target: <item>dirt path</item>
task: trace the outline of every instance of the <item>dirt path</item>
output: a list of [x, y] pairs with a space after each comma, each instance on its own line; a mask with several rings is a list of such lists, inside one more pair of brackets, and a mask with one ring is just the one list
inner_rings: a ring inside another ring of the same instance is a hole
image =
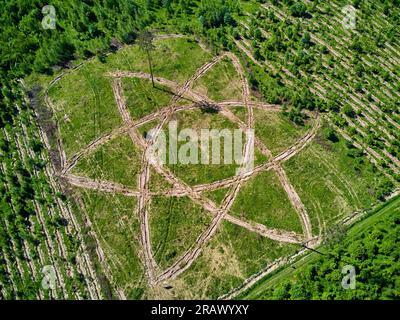
[[[145, 272], [148, 278], [149, 284], [152, 285], [155, 280], [156, 269], [158, 268], [153, 255], [150, 240], [150, 233], [148, 221], [148, 207], [149, 197], [147, 193], [149, 179], [150, 177], [149, 165], [144, 152], [143, 154], [141, 164], [142, 171], [141, 172], [138, 179], [139, 193], [138, 197], [137, 214], [139, 218], [141, 234], [142, 253], [145, 267]], [[133, 123], [129, 111], [128, 111], [122, 89], [121, 78], [114, 78], [113, 85], [113, 89], [118, 109], [125, 125], [131, 127]], [[138, 143], [142, 145], [143, 143], [134, 128], [130, 128], [128, 132], [133, 144], [137, 145]]]
[[242, 227], [255, 233], [257, 233], [263, 236], [276, 241], [288, 243], [302, 243], [305, 239], [299, 235], [294, 232], [289, 232], [277, 229], [267, 228], [265, 225], [253, 222], [243, 221], [243, 219], [240, 219], [231, 215], [227, 214], [224, 219], [234, 224]]

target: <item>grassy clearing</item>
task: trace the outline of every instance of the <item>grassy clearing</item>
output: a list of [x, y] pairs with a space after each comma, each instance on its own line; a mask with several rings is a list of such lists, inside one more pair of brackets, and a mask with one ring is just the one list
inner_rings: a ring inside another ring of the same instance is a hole
[[[213, 57], [201, 48], [194, 40], [183, 38], [158, 40], [154, 41], [155, 49], [151, 52], [152, 57], [153, 71], [155, 75], [178, 82], [182, 84], [194, 74], [197, 69], [208, 61]], [[107, 64], [112, 68], [121, 70], [140, 71], [150, 73], [146, 55], [137, 45], [123, 48], [116, 53], [107, 57]]]
[[[220, 154], [220, 164], [211, 164], [211, 151], [212, 145], [210, 141], [209, 145], [209, 149], [208, 153], [210, 157], [210, 164], [185, 164], [179, 163], [174, 165], [170, 164], [168, 165], [173, 172], [182, 180], [191, 185], [214, 182], [235, 175], [238, 167], [235, 163], [229, 164], [224, 164], [224, 139], [220, 139], [221, 143]], [[235, 124], [231, 122], [226, 118], [218, 114], [210, 113], [204, 113], [197, 109], [195, 110], [183, 111], [176, 114], [176, 118], [178, 125], [178, 133], [183, 129], [188, 128], [195, 130], [199, 138], [201, 137], [200, 132], [201, 129], [215, 129], [219, 130], [224, 129], [228, 129], [233, 135], [233, 130], [238, 128]], [[199, 147], [193, 146], [193, 152], [197, 151], [198, 155], [197, 159], [200, 161], [202, 152], [199, 141]], [[180, 148], [189, 143], [185, 141], [178, 141], [178, 150], [184, 150]], [[186, 155], [189, 155], [191, 151], [187, 151]]]
[[84, 175], [90, 178], [106, 180], [123, 184], [135, 188], [137, 185], [138, 176], [140, 172], [141, 153], [133, 143], [129, 136], [126, 134], [120, 136], [101, 146], [93, 153], [79, 160], [76, 167], [75, 166], [72, 173], [79, 175]]
[[147, 134], [151, 129], [155, 129], [157, 126], [159, 122], [159, 120], [154, 120], [149, 122], [148, 122], [136, 128], [138, 131], [142, 136], [142, 137], [146, 138]]
[[360, 209], [370, 207], [376, 198], [375, 189], [380, 182], [382, 178], [364, 158], [362, 163], [355, 168], [357, 160], [348, 156], [346, 147], [343, 141], [335, 143], [326, 140], [319, 135], [314, 141], [297, 155], [284, 164], [287, 173], [289, 178], [309, 212], [313, 226], [317, 226], [319, 221], [322, 223], [331, 223], [351, 212]]
[[95, 60], [87, 63], [80, 69], [67, 75], [50, 88], [49, 92], [49, 96], [54, 105], [54, 115], [59, 126], [64, 148], [67, 156], [71, 156], [77, 152], [83, 147], [100, 135], [109, 132], [113, 129], [122, 124], [122, 121], [115, 103], [111, 85], [111, 79], [104, 76], [105, 67]]
[[230, 59], [224, 57], [222, 60], [204, 75], [193, 83], [193, 89], [207, 96], [214, 101], [219, 102], [225, 100], [242, 100], [242, 87], [240, 78]]
[[230, 107], [229, 110], [239, 118], [243, 123], [247, 123], [247, 109], [245, 107], [239, 106], [233, 106], [235, 107]]
[[257, 222], [263, 224], [268, 227], [287, 230], [302, 233], [302, 230], [298, 215], [289, 200], [275, 172], [270, 170], [262, 173], [251, 179], [243, 186], [236, 199], [231, 211], [233, 215]]
[[204, 249], [198, 260], [196, 260], [191, 268], [184, 273], [181, 279], [186, 284], [186, 288], [177, 293], [179, 298], [190, 298], [201, 299], [203, 298], [214, 299], [240, 285], [246, 278], [255, 273], [280, 256], [292, 253], [297, 248], [292, 245], [283, 245], [250, 232], [247, 230], [227, 222], [223, 222], [216, 235]]
[[222, 202], [226, 195], [230, 189], [231, 188], [221, 188], [219, 189], [218, 189], [210, 191], [206, 191], [202, 194], [205, 196], [216, 203], [217, 205], [221, 205]]
[[150, 216], [151, 240], [154, 254], [156, 260], [162, 268], [168, 267], [186, 250], [190, 248], [195, 242], [200, 233], [207, 227], [211, 220], [211, 215], [201, 207], [195, 204], [187, 197], [178, 198], [174, 197], [169, 198], [156, 196], [152, 198], [150, 206], [151, 211]]
[[154, 170], [152, 169], [151, 171], [149, 185], [149, 190], [153, 192], [161, 192], [169, 190], [172, 186], [159, 174]]
[[146, 115], [156, 111], [169, 104], [170, 99], [173, 98], [169, 88], [156, 84], [155, 89], [152, 85], [150, 80], [135, 78], [122, 78], [122, 82], [127, 105], [130, 114], [133, 119], [139, 119]]
[[115, 282], [119, 287], [123, 289], [129, 298], [140, 298], [140, 293], [145, 289], [145, 281], [142, 263], [139, 257], [139, 237], [140, 233], [138, 220], [135, 214], [136, 202], [136, 198], [127, 197], [120, 195], [113, 195], [82, 189], [76, 189], [76, 192], [82, 197], [87, 213], [91, 220], [93, 228], [99, 238], [100, 244], [105, 253], [107, 261], [112, 271]]
[[255, 134], [270, 150], [274, 156], [288, 148], [304, 135], [307, 129], [307, 126], [300, 126], [296, 125], [280, 113], [263, 110], [254, 108]]
[[[97, 58], [87, 62], [81, 68], [66, 75], [49, 89], [49, 96], [54, 103], [55, 118], [59, 124], [64, 147], [68, 157], [73, 155], [100, 135], [108, 132], [122, 124], [122, 121], [115, 102], [110, 79], [105, 73], [118, 70], [139, 71], [148, 72], [147, 59], [138, 45], [126, 47], [106, 57], [106, 63], [101, 63]], [[161, 41], [155, 41], [155, 49], [152, 53], [154, 68], [154, 74], [163, 77], [182, 83], [193, 75], [196, 69], [211, 59], [210, 54], [201, 49], [196, 42], [186, 39], [168, 39]], [[125, 93], [128, 97], [130, 109], [134, 117], [138, 117], [157, 107], [168, 103], [168, 93], [154, 90], [149, 91], [149, 85], [143, 81], [136, 86], [132, 79], [123, 79], [124, 84], [128, 87]], [[139, 108], [136, 102], [139, 101]]]

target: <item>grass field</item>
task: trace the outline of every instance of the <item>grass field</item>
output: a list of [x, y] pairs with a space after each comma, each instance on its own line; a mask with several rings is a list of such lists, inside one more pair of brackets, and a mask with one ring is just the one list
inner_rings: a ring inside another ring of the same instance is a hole
[[[54, 116], [60, 128], [62, 140], [67, 156], [71, 156], [77, 152], [83, 147], [100, 135], [111, 131], [122, 123], [114, 98], [111, 85], [111, 78], [107, 76], [107, 72], [122, 71], [141, 71], [148, 72], [147, 59], [144, 52], [137, 45], [124, 48], [108, 56], [105, 63], [101, 63], [97, 58], [85, 63], [80, 69], [65, 76], [49, 89], [49, 96], [53, 102]], [[211, 56], [200, 48], [197, 43], [186, 39], [168, 39], [161, 41], [155, 41], [155, 48], [152, 54], [155, 75], [181, 83], [188, 79], [195, 71], [199, 67], [209, 60]], [[133, 117], [139, 117], [169, 101], [170, 94], [155, 89], [149, 90], [149, 83], [144, 80], [123, 79], [123, 83], [126, 87], [129, 109]]]
[[292, 206], [275, 172], [271, 171], [267, 171], [251, 179], [241, 190], [231, 210], [233, 215], [263, 224], [268, 227], [273, 228], [294, 231], [301, 234], [302, 230], [298, 215]]
[[228, 58], [224, 58], [224, 59], [202, 77], [198, 80], [194, 82], [193, 89], [208, 97], [214, 101], [219, 102], [225, 100], [230, 100], [239, 101], [243, 99], [242, 92], [242, 85], [240, 81], [240, 78], [235, 69], [232, 63]]
[[192, 202], [189, 198], [185, 197], [180, 198], [172, 197], [168, 198], [162, 197], [153, 197], [150, 206], [150, 217], [151, 239], [155, 259], [159, 265], [163, 268], [167, 267], [173, 263], [183, 252], [191, 247], [199, 235], [209, 224], [211, 220], [211, 214]]
[[177, 289], [174, 293], [177, 298], [208, 299], [215, 299], [227, 292], [233, 288], [238, 286], [248, 277], [262, 268], [268, 263], [281, 256], [289, 254], [295, 250], [297, 246], [287, 244], [283, 245], [273, 241], [254, 234], [242, 228], [238, 227], [226, 222], [221, 225], [216, 236], [206, 247], [190, 269], [185, 272], [179, 280], [170, 283]]
[[59, 126], [63, 143], [64, 149], [68, 157], [73, 155], [90, 142], [100, 135], [110, 131], [123, 123], [116, 106], [111, 86], [111, 79], [103, 75], [106, 70], [106, 66], [94, 61], [87, 63], [80, 69], [73, 73], [67, 75], [50, 88], [49, 92], [49, 96], [53, 102], [54, 115]]
[[[212, 146], [210, 141], [208, 152], [210, 158], [209, 163], [205, 164], [200, 163], [201, 155], [203, 151], [199, 142], [198, 147], [193, 147], [198, 153], [198, 164], [184, 164], [180, 163], [168, 165], [173, 172], [180, 178], [187, 183], [191, 185], [207, 183], [234, 176], [238, 167], [237, 163], [224, 163], [224, 140], [220, 138], [220, 153], [216, 155], [220, 163], [218, 164], [212, 164], [212, 155], [211, 151]], [[178, 133], [187, 128], [195, 130], [199, 138], [201, 137], [201, 129], [218, 129], [216, 130], [228, 129], [232, 133], [238, 126], [217, 113], [205, 113], [197, 109], [196, 110], [184, 111], [176, 114], [176, 119], [178, 127]], [[185, 141], [178, 141], [178, 151], [180, 147], [189, 143]]]
[[255, 127], [255, 134], [269, 149], [273, 155], [276, 155], [290, 147], [294, 143], [306, 132], [308, 126], [300, 126], [293, 123], [286, 117], [279, 113], [258, 109], [254, 109]]
[[167, 87], [157, 84], [155, 89], [153, 88], [150, 80], [135, 78], [123, 78], [122, 83], [126, 99], [127, 106], [132, 119], [139, 119], [146, 115], [156, 111], [163, 107], [167, 106], [172, 96]]
[[126, 133], [125, 135], [119, 136], [97, 149], [92, 153], [84, 157], [78, 161], [77, 166], [73, 168], [72, 173], [86, 176], [92, 179], [108, 180], [126, 185], [135, 188], [137, 185], [138, 175], [140, 171], [141, 153], [133, 143], [130, 137]]
[[362, 164], [358, 164], [358, 160], [347, 155], [347, 150], [344, 142], [342, 141], [335, 143], [330, 142], [319, 135], [316, 140], [307, 147], [298, 155], [294, 157], [284, 164], [287, 173], [290, 180], [291, 180], [310, 214], [313, 225], [320, 228], [333, 223], [348, 214], [354, 211], [369, 207], [376, 199], [375, 189], [381, 180], [386, 180], [376, 171], [374, 171], [370, 164], [364, 160]]
[[[200, 48], [198, 44], [193, 40], [185, 38], [174, 38], [172, 39], [155, 40], [154, 44], [155, 48], [152, 52], [153, 71], [155, 75], [171, 80], [175, 81], [181, 84], [193, 75], [196, 69], [211, 59], [212, 55]], [[146, 55], [137, 45], [123, 48], [107, 58], [107, 65], [113, 70], [121, 70], [138, 71], [150, 73]]]
[[136, 199], [119, 195], [113, 195], [81, 189], [76, 189], [77, 194], [81, 197], [84, 203], [86, 212], [91, 220], [93, 229], [96, 233], [106, 257], [108, 264], [111, 269], [113, 278], [118, 287], [122, 288], [128, 298], [135, 299], [140, 298], [146, 286], [142, 263], [139, 257], [139, 225], [138, 220], [135, 214], [136, 203]]
[[214, 202], [219, 205], [221, 204], [226, 195], [229, 190], [229, 188], [222, 188], [218, 189], [209, 191], [205, 191], [203, 194]]

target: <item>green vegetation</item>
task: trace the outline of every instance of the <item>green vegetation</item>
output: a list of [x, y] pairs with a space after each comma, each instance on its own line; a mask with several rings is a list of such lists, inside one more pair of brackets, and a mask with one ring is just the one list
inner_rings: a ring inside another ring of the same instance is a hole
[[107, 143], [101, 146], [92, 153], [80, 159], [72, 171], [73, 174], [86, 176], [92, 179], [106, 180], [118, 183], [135, 188], [137, 185], [138, 175], [140, 171], [141, 153], [133, 143], [129, 135], [125, 134], [126, 135], [119, 136]]
[[107, 133], [123, 124], [117, 108], [111, 85], [111, 79], [105, 76], [105, 68], [97, 61], [93, 60], [86, 64], [80, 69], [65, 76], [53, 86], [49, 89], [49, 96], [52, 102], [53, 111], [57, 122], [59, 126], [64, 148], [67, 156], [72, 156], [100, 135]]
[[[201, 149], [201, 145], [200, 140], [197, 148], [197, 144], [192, 144], [192, 148], [184, 155], [190, 155], [191, 150], [198, 152], [197, 164], [184, 164], [180, 162], [176, 164], [168, 164], [171, 170], [180, 178], [188, 184], [193, 185], [207, 183], [224, 179], [235, 175], [236, 171], [239, 167], [233, 160], [231, 164], [225, 164], [224, 152], [225, 144], [224, 138], [220, 138], [220, 153], [215, 155], [220, 162], [219, 164], [212, 164], [212, 143], [210, 142], [208, 147], [209, 163], [205, 164], [200, 163], [202, 153], [207, 153]], [[234, 129], [238, 129], [238, 126], [226, 118], [216, 113], [206, 113], [196, 108], [195, 110], [183, 111], [176, 114], [178, 133], [183, 129], [189, 128], [196, 131], [199, 138], [201, 138], [201, 129], [218, 129], [216, 130], [228, 129], [231, 134]], [[187, 141], [178, 141], [178, 150], [183, 150], [180, 146], [191, 144]], [[233, 149], [232, 154], [233, 157]]]
[[239, 75], [237, 73], [230, 59], [225, 58], [203, 76], [201, 78], [194, 82], [193, 89], [208, 97], [214, 101], [219, 102], [225, 100], [242, 101], [242, 86]]
[[[67, 156], [71, 156], [96, 138], [123, 124], [116, 105], [111, 83], [111, 77], [106, 74], [117, 70], [128, 71], [141, 71], [146, 70], [145, 58], [137, 46], [132, 46], [119, 51], [107, 57], [107, 63], [103, 63], [97, 60], [93, 60], [84, 64], [79, 70], [66, 75], [49, 89], [49, 96], [52, 102], [56, 120], [60, 127], [61, 136]], [[205, 63], [209, 57], [197, 44], [186, 39], [168, 39], [156, 42], [155, 48], [152, 52], [153, 58], [153, 70], [155, 75], [182, 82], [191, 76], [200, 65]], [[171, 89], [158, 85], [154, 89], [147, 80], [123, 78], [122, 82], [127, 101], [128, 109], [135, 120], [161, 107], [166, 106], [172, 97]], [[196, 57], [196, 63], [192, 63], [187, 57]]]
[[166, 191], [171, 189], [171, 185], [159, 174], [154, 170], [151, 170], [150, 176], [149, 187], [150, 191], [155, 192], [161, 192]]
[[189, 198], [185, 197], [180, 198], [172, 197], [168, 198], [155, 196], [151, 199], [150, 216], [151, 240], [155, 258], [160, 267], [164, 268], [172, 264], [183, 252], [187, 250], [193, 245], [200, 234], [209, 224], [211, 220], [211, 214], [192, 202]]
[[97, 235], [111, 270], [114, 283], [126, 293], [128, 298], [140, 298], [140, 296], [132, 296], [144, 291], [146, 286], [142, 263], [139, 257], [139, 223], [136, 213], [136, 199], [114, 194], [116, 195], [105, 194], [98, 192], [81, 189], [77, 189], [76, 192], [82, 199], [85, 205], [85, 209], [93, 225], [93, 229]]
[[136, 78], [123, 78], [122, 82], [127, 105], [129, 111], [132, 119], [139, 119], [146, 115], [156, 111], [168, 105], [171, 99], [171, 89], [158, 84], [153, 88], [150, 81]]
[[[33, 120], [33, 113], [27, 109], [20, 92], [14, 92], [17, 105], [21, 107], [18, 118], [13, 118], [14, 127], [7, 123], [0, 131], [0, 213], [0, 298], [5, 299], [49, 299], [53, 298], [76, 299], [79, 295], [85, 299], [91, 297], [88, 287], [89, 276], [85, 265], [75, 258], [81, 253], [83, 243], [78, 232], [73, 225], [68, 226], [68, 216], [64, 209], [67, 204], [64, 194], [58, 192], [44, 169], [48, 166], [48, 160], [43, 143]], [[44, 276], [41, 269], [46, 265], [54, 268], [57, 275], [64, 283], [57, 281], [55, 290], [47, 290], [41, 286], [41, 282]], [[69, 272], [73, 270], [73, 277]]]
[[332, 224], [351, 212], [370, 207], [376, 200], [388, 179], [381, 174], [363, 157], [354, 158], [346, 154], [349, 150], [344, 141], [333, 143], [320, 135], [299, 154], [283, 164], [288, 176], [310, 214], [312, 225], [317, 229], [318, 225], [320, 230], [322, 223]]
[[205, 196], [216, 203], [217, 205], [221, 205], [226, 195], [229, 190], [229, 188], [221, 188], [219, 189], [218, 189], [210, 191], [206, 191], [203, 193], [204, 195]]
[[[158, 39], [154, 40], [154, 48], [151, 52], [153, 73], [157, 76], [182, 84], [194, 74], [196, 69], [211, 59], [211, 55], [199, 47], [196, 41], [192, 40], [190, 36], [186, 38], [176, 38]], [[108, 56], [105, 62], [110, 71], [114, 71], [118, 70], [125, 71], [150, 73], [147, 61], [146, 54], [140, 49], [139, 45], [135, 45], [127, 46]]]
[[270, 228], [281, 229], [290, 231], [294, 231], [300, 234], [302, 233], [302, 229], [298, 215], [292, 206], [275, 172], [271, 171], [267, 171], [258, 175], [245, 184], [239, 193], [232, 208], [232, 214], [245, 219], [263, 224]]
[[233, 15], [239, 24], [232, 34], [236, 41], [234, 48], [243, 54], [248, 65], [249, 78], [253, 88], [261, 93], [268, 102], [275, 103], [282, 102], [287, 104], [286, 116], [294, 122], [300, 124], [304, 123], [304, 114], [300, 110], [305, 109], [327, 113], [336, 135], [347, 136], [356, 149], [372, 158], [379, 171], [384, 171], [393, 183], [398, 185], [399, 179], [399, 114], [399, 87], [400, 71], [398, 67], [399, 55], [399, 32], [397, 26], [399, 19], [399, 4], [395, 2], [366, 0], [354, 2], [357, 17], [355, 28], [344, 28], [342, 24], [344, 14], [341, 9], [350, 4], [343, 0], [329, 1], [275, 1], [251, 0], [242, 2], [242, 6], [250, 14], [246, 15]]
[[[202, 65], [224, 49], [235, 53], [242, 62], [255, 99], [283, 105], [283, 113], [264, 112], [255, 108], [256, 134], [275, 155], [292, 145], [310, 126], [305, 110], [317, 113], [327, 121], [314, 142], [282, 165], [311, 216], [314, 234], [326, 234], [340, 220], [355, 210], [362, 210], [382, 200], [399, 186], [400, 133], [399, 1], [352, 1], [357, 10], [357, 26], [353, 29], [342, 28], [342, 10], [349, 1], [237, 0], [190, 0], [52, 1], [56, 14], [55, 29], [46, 29], [41, 25], [43, 1], [4, 1], [0, 15], [0, 88], [0, 299], [81, 299], [114, 298], [120, 291], [133, 300], [150, 296], [138, 253], [139, 224], [135, 215], [136, 199], [91, 191], [69, 190], [59, 175], [61, 159], [56, 149], [59, 137], [68, 161], [89, 143], [123, 125], [115, 103], [110, 72], [122, 71], [151, 73], [182, 85]], [[291, 280], [252, 297], [293, 299], [340, 298], [359, 299], [398, 298], [398, 199], [389, 204], [385, 221], [374, 220], [375, 227], [361, 223], [357, 234], [350, 233], [344, 243], [329, 246], [330, 252]], [[275, 259], [293, 253], [298, 246], [282, 245], [224, 221], [215, 239], [206, 245], [199, 259], [174, 282], [174, 297], [215, 298], [237, 286]], [[186, 199], [157, 197], [151, 202], [157, 258], [161, 266], [170, 265], [178, 255], [192, 245], [209, 220], [207, 214]], [[233, 213], [273, 227], [299, 231], [299, 223], [273, 173], [269, 172], [245, 183], [234, 205]], [[140, 154], [125, 135], [114, 139], [80, 160], [75, 170], [80, 174], [136, 186]], [[172, 97], [170, 88], [150, 85], [150, 80], [122, 78], [123, 91], [132, 117], [137, 119], [166, 105]], [[239, 80], [231, 63], [224, 59], [195, 83], [194, 88], [216, 100], [239, 99], [242, 93]], [[234, 176], [237, 165], [208, 166], [173, 165], [169, 168], [188, 184], [206, 183]], [[176, 115], [184, 127], [235, 128], [234, 124], [215, 113], [196, 111]], [[358, 290], [345, 292], [339, 288], [340, 267], [350, 260], [358, 269]], [[60, 279], [56, 290], [45, 290], [41, 286], [44, 265], [54, 266]], [[152, 40], [151, 46], [144, 45], [139, 36], [155, 30], [160, 34], [185, 34]], [[165, 191], [171, 187], [152, 171], [150, 190]], [[226, 188], [203, 193], [218, 203], [225, 197]], [[106, 264], [96, 257], [98, 250], [93, 234], [97, 235], [105, 254]], [[246, 109], [235, 108], [233, 112], [245, 121]], [[138, 129], [144, 135], [154, 125], [151, 121]], [[53, 110], [47, 110], [44, 99], [47, 89]], [[256, 164], [268, 160], [256, 150]], [[194, 39], [200, 39], [210, 50], [204, 51]], [[62, 77], [50, 87], [48, 82], [58, 76]], [[49, 138], [50, 151], [44, 146]]]
[[194, 262], [193, 266], [182, 275], [182, 280], [185, 284], [180, 292], [181, 296], [177, 293], [178, 297], [183, 298], [187, 297], [196, 298], [210, 298], [215, 299], [240, 285], [246, 278], [255, 273], [277, 258], [283, 256], [293, 253], [297, 246], [286, 244], [280, 244], [276, 242], [260, 236], [240, 227], [231, 224], [227, 222], [223, 222], [214, 238], [210, 242], [203, 251], [200, 257]]
[[[332, 243], [318, 249], [323, 255], [314, 253], [294, 264], [295, 269], [289, 267], [262, 281], [240, 297], [246, 299], [372, 299], [399, 299], [398, 281], [400, 269], [397, 257], [399, 253], [397, 244], [399, 240], [399, 230], [400, 198], [397, 197], [374, 212], [367, 218], [349, 229], [346, 235], [340, 243]], [[341, 272], [344, 265], [353, 265], [356, 270], [356, 289], [342, 289], [341, 282], [344, 276]]]
[[307, 127], [296, 125], [281, 114], [276, 112], [257, 109], [254, 110], [255, 128], [255, 133], [256, 135], [274, 155], [276, 155], [287, 149], [305, 134]]

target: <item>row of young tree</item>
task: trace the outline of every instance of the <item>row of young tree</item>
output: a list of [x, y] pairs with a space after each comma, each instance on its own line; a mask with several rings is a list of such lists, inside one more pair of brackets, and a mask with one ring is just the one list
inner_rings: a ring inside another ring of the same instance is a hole
[[[12, 127], [8, 122], [0, 131], [0, 236], [0, 296], [4, 299], [25, 299], [50, 298], [50, 291], [45, 289], [42, 285], [44, 264], [58, 265], [57, 272], [63, 276], [63, 287], [59, 282], [55, 291], [58, 297], [76, 297], [77, 292], [81, 297], [88, 297], [85, 280], [77, 269], [75, 260], [80, 243], [76, 237], [67, 231], [67, 221], [62, 217], [56, 199], [63, 196], [54, 191], [48, 181], [44, 169], [47, 164], [43, 157], [43, 146], [38, 134], [37, 128], [33, 123], [32, 112], [26, 105], [23, 97], [24, 93], [19, 86], [14, 86], [10, 94], [14, 95], [11, 102], [18, 106], [18, 115], [12, 118]], [[62, 240], [65, 256], [56, 248], [61, 246]], [[74, 275], [67, 274], [67, 270], [73, 270]]]
[[[385, 161], [379, 161], [380, 167], [398, 181], [400, 177], [393, 170], [394, 163], [392, 159], [400, 156], [399, 133], [394, 124], [385, 121], [385, 117], [398, 118], [400, 114], [400, 99], [396, 98], [396, 93], [392, 96], [380, 95], [375, 89], [380, 88], [382, 82], [387, 83], [395, 90], [400, 88], [394, 79], [400, 75], [400, 69], [387, 69], [376, 63], [363, 63], [382, 49], [382, 44], [389, 43], [395, 45], [398, 33], [389, 26], [372, 34], [359, 22], [358, 35], [354, 35], [349, 46], [333, 44], [326, 40], [338, 52], [349, 50], [353, 55], [347, 68], [341, 68], [341, 59], [330, 53], [327, 47], [312, 39], [311, 31], [324, 40], [324, 32], [331, 33], [316, 17], [333, 17], [338, 13], [330, 12], [332, 6], [325, 2], [316, 0], [305, 4], [298, 1], [287, 0], [283, 1], [271, 1], [275, 8], [262, 7], [232, 32], [235, 38], [250, 47], [253, 55], [260, 65], [264, 63], [274, 66], [276, 71], [272, 72], [270, 67], [261, 68], [252, 65], [251, 83], [272, 103], [285, 103], [290, 106], [289, 111], [285, 113], [296, 123], [301, 124], [304, 119], [301, 109], [329, 112], [335, 125], [346, 131], [354, 139], [374, 149]], [[365, 122], [365, 114], [369, 114], [369, 104], [375, 104], [384, 114], [362, 129], [360, 133], [350, 122]], [[374, 8], [378, 11], [382, 11], [382, 5], [364, 1], [354, 5], [366, 15]], [[388, 20], [395, 22], [400, 12], [398, 5], [385, 1], [383, 7], [389, 6], [392, 14]], [[348, 94], [359, 96], [362, 101], [362, 107], [354, 106], [353, 100], [348, 98]], [[316, 89], [323, 88], [324, 101], [309, 89], [317, 83]], [[282, 79], [290, 79], [294, 84], [288, 85], [283, 83]], [[388, 142], [386, 134], [382, 134], [381, 127], [392, 137]], [[316, 21], [319, 31], [315, 31], [316, 27], [312, 21]], [[382, 100], [376, 102], [376, 95]], [[336, 28], [341, 28], [340, 22]], [[349, 74], [350, 67], [354, 67]], [[349, 103], [345, 103], [346, 96]]]

